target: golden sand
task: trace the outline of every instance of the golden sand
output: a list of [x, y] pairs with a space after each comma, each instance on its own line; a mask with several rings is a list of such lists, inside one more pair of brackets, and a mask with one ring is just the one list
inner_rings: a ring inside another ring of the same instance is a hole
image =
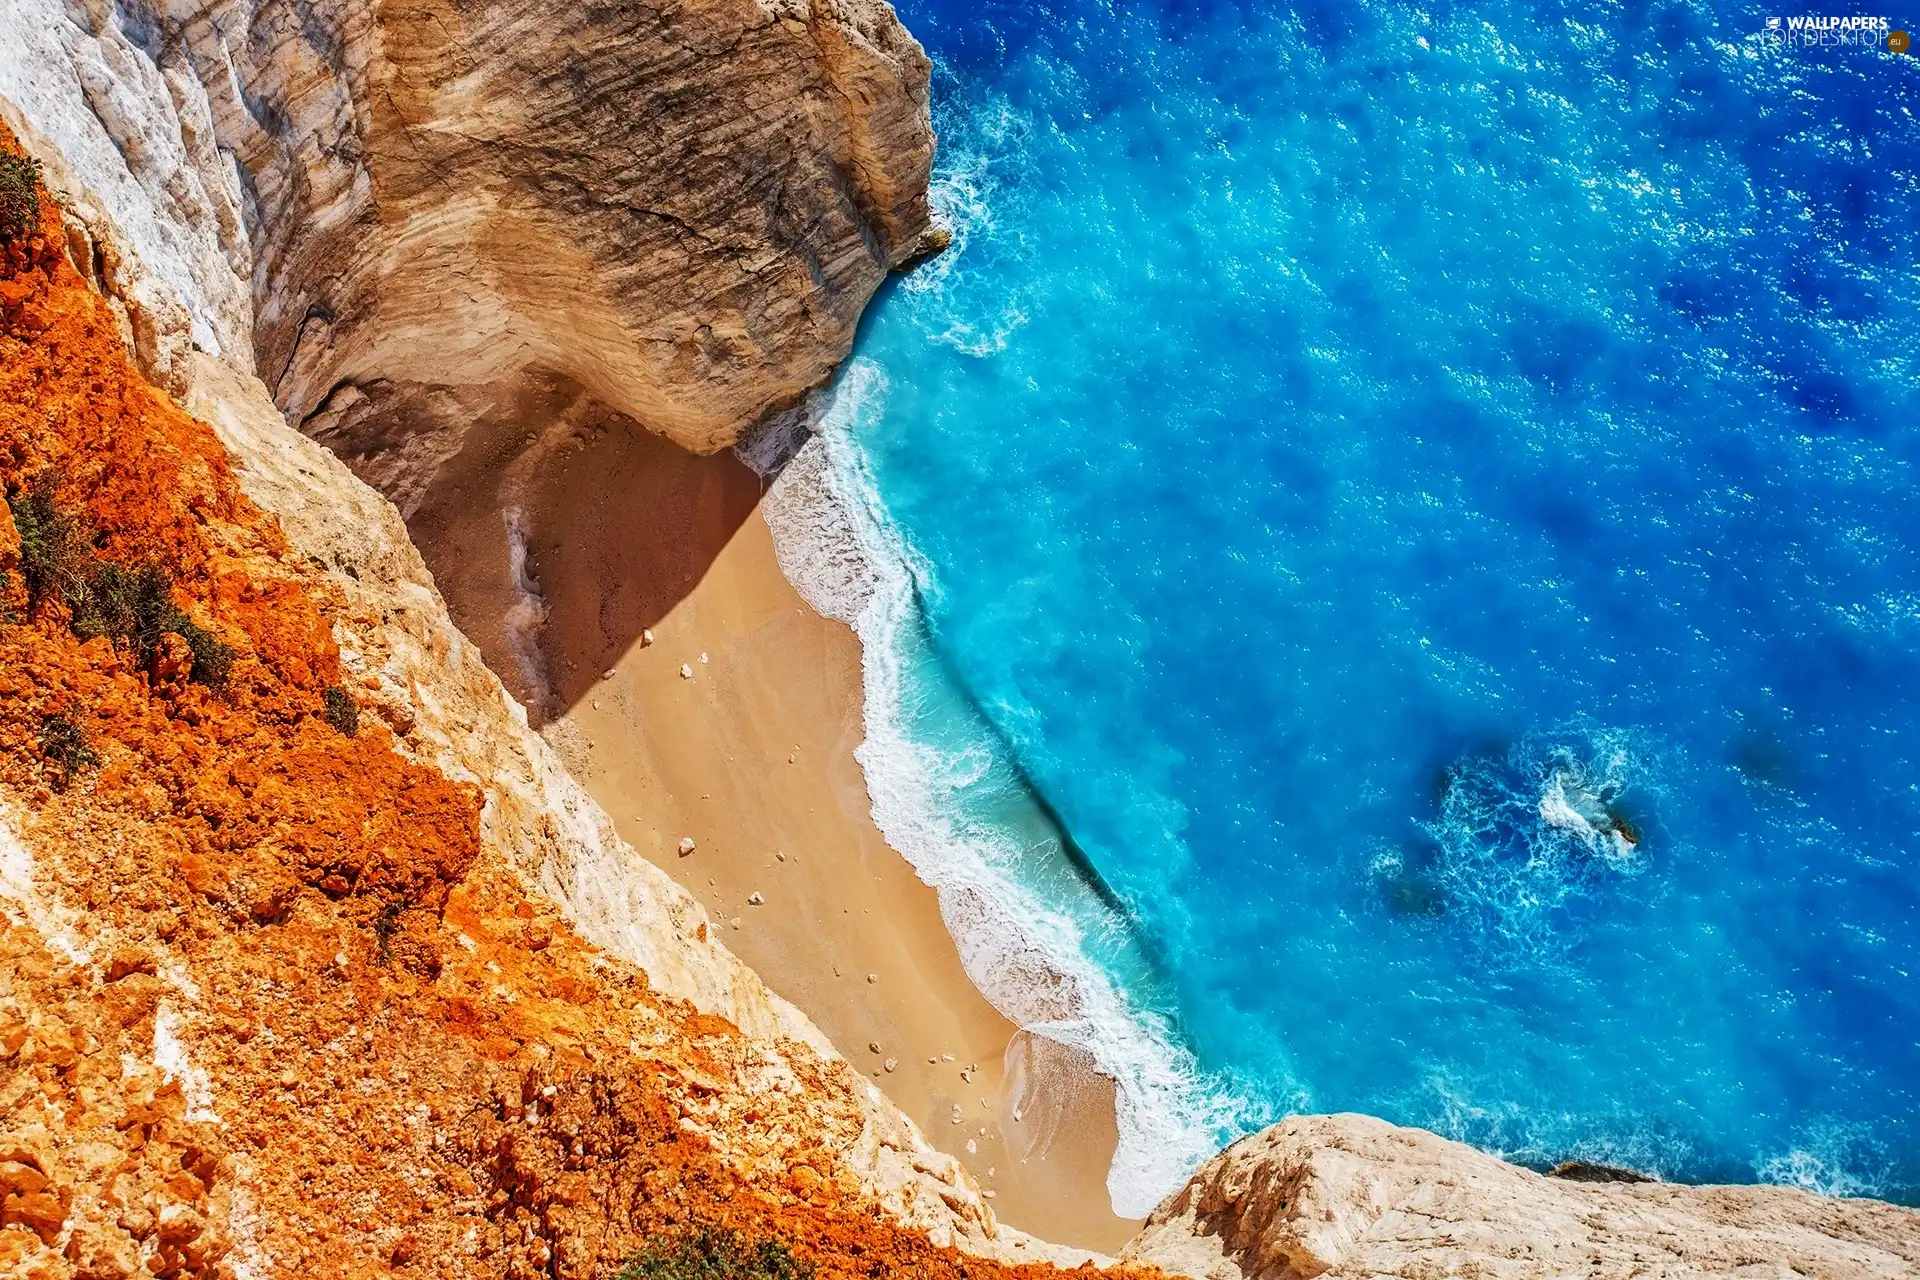
[[[1075, 1052], [1021, 1032], [991, 1007], [966, 976], [935, 896], [873, 826], [862, 772], [852, 753], [862, 739], [859, 643], [847, 627], [813, 613], [781, 574], [758, 504], [760, 481], [729, 454], [699, 459], [653, 437], [597, 434], [546, 468], [531, 498], [529, 564], [548, 609], [542, 645], [554, 698], [546, 734], [633, 846], [703, 898], [731, 948], [804, 1012], [941, 1147], [967, 1163], [1006, 1222], [1058, 1242], [1114, 1251], [1138, 1226], [1113, 1214], [1104, 1185], [1116, 1138], [1112, 1085]], [[489, 649], [484, 614], [502, 604], [448, 591], [456, 618]], [[506, 677], [511, 656], [487, 653]]]

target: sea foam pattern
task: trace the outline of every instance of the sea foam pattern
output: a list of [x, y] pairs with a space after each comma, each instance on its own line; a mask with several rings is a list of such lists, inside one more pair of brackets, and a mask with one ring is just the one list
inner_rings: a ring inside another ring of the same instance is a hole
[[778, 477], [763, 506], [783, 572], [817, 611], [852, 625], [862, 644], [865, 740], [858, 749], [877, 827], [938, 894], [941, 910], [969, 975], [998, 1011], [1020, 1026], [1083, 1049], [1116, 1084], [1120, 1143], [1109, 1174], [1110, 1196], [1119, 1212], [1139, 1217], [1227, 1136], [1255, 1123], [1247, 1110], [1206, 1080], [1177, 1035], [1150, 1006], [1132, 1002], [1114, 979], [1148, 990], [1156, 982], [1125, 921], [1094, 893], [1061, 848], [1057, 831], [1009, 760], [997, 735], [954, 683], [927, 635], [919, 595], [929, 570], [888, 521], [854, 438], [860, 427], [886, 411], [886, 375], [870, 361], [854, 360], [811, 410], [816, 434]]
[[[858, 623], [868, 650], [868, 779], [883, 826], [951, 905], [971, 968], [1011, 1008], [1021, 979], [1066, 967], [1109, 1070], [1134, 1073], [1116, 1195], [1136, 1211], [1219, 1136], [1289, 1109], [1356, 1109], [1431, 1127], [1522, 1160], [1600, 1159], [1685, 1178], [1785, 1180], [1832, 1191], [1920, 1197], [1920, 611], [1913, 496], [1920, 450], [1918, 59], [1861, 51], [1770, 48], [1762, 10], [1695, 3], [1141, 4], [906, 1], [902, 15], [936, 57], [937, 201], [956, 242], [880, 300], [837, 396], [825, 470], [880, 542]], [[1076, 884], [1031, 795], [1060, 820], [1108, 901]]]

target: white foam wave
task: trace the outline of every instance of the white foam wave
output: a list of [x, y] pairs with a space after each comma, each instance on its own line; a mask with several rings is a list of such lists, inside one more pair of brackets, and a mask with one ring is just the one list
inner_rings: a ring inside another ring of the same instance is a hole
[[1018, 189], [1030, 165], [1032, 120], [1003, 98], [994, 98], [959, 112], [942, 112], [937, 122], [942, 138], [941, 163], [929, 183], [929, 200], [935, 219], [952, 237], [946, 250], [919, 267], [901, 283], [900, 300], [929, 340], [982, 359], [1002, 351], [1029, 317], [1024, 297], [1007, 283], [1015, 274], [1000, 269], [1007, 260], [1023, 257], [1033, 249], [1019, 216], [1001, 216], [1001, 212], [1019, 213]]
[[[1448, 789], [1437, 820], [1423, 825], [1438, 852], [1433, 866], [1426, 868], [1449, 914], [1480, 919], [1475, 939], [1495, 965], [1546, 963], [1576, 940], [1577, 927], [1564, 911], [1580, 899], [1609, 891], [1621, 879], [1637, 876], [1649, 866], [1645, 834], [1629, 811], [1654, 804], [1659, 794], [1658, 747], [1643, 735], [1579, 722], [1528, 735], [1503, 755], [1469, 757], [1450, 767]], [[1406, 870], [1392, 854], [1376, 861], [1376, 872], [1390, 878]]]
[[856, 431], [883, 411], [888, 387], [883, 370], [869, 359], [855, 359], [814, 407], [816, 433], [776, 481], [763, 505], [783, 571], [814, 609], [852, 625], [863, 646], [865, 740], [858, 749], [877, 828], [938, 894], [942, 912], [969, 976], [995, 1008], [1022, 1027], [1083, 1049], [1115, 1084], [1120, 1138], [1107, 1182], [1116, 1213], [1144, 1215], [1249, 1119], [1241, 1104], [1208, 1082], [1164, 1021], [1137, 1007], [1089, 954], [1090, 929], [1125, 928], [1084, 886], [1076, 903], [1039, 890], [1018, 870], [1034, 865], [1031, 840], [976, 816], [984, 806], [965, 803], [984, 789], [1002, 785], [1007, 770], [995, 768], [991, 729], [982, 723], [972, 740], [948, 746], [919, 740], [911, 730], [912, 711], [926, 695], [918, 592], [932, 585], [929, 568], [891, 522], [876, 492]]
[[1754, 1172], [1760, 1182], [1791, 1186], [1830, 1197], [1876, 1197], [1885, 1195], [1890, 1171], [1886, 1149], [1867, 1125], [1825, 1118], [1802, 1127], [1792, 1148], [1757, 1161]]

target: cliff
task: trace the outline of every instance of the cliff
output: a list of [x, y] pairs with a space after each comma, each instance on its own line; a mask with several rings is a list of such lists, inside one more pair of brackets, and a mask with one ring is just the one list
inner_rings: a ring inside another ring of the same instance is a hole
[[698, 904], [618, 842], [453, 628], [390, 507], [279, 418], [259, 386], [204, 355], [186, 360], [190, 402], [221, 434], [178, 409], [128, 362], [115, 310], [75, 269], [59, 212], [44, 200], [38, 236], [9, 246], [0, 277], [0, 478], [10, 499], [0, 530], [9, 619], [0, 632], [0, 907], [0, 1050], [8, 1069], [0, 1095], [0, 1250], [11, 1275], [381, 1274], [417, 1265], [445, 1274], [602, 1275], [645, 1243], [717, 1224], [791, 1247], [822, 1273], [960, 1274], [952, 1243], [989, 1257], [1068, 1256], [1000, 1227], [963, 1170], [930, 1147], [805, 1021], [724, 951]]
[[186, 307], [199, 346], [259, 372], [282, 411], [395, 485], [429, 486], [434, 463], [461, 449], [466, 421], [557, 383], [584, 389], [610, 409], [699, 452], [727, 446], [746, 426], [820, 382], [847, 351], [861, 308], [890, 269], [934, 246], [925, 193], [932, 153], [925, 56], [882, 0], [697, 0], [649, 5], [457, 4], [436, 0], [64, 4], [57, 0], [3, 0], [0, 15], [25, 46], [0, 63], [0, 90], [16, 118], [59, 144], [121, 229], [121, 239]]
[[1434, 1135], [1360, 1115], [1294, 1117], [1228, 1148], [1157, 1209], [1123, 1257], [1206, 1280], [1471, 1276], [1495, 1280], [1545, 1280], [1549, 1277], [1764, 1277], [1851, 1280], [1920, 1276], [1920, 1212], [1872, 1201], [1831, 1199], [1790, 1188], [1761, 1186], [1677, 1187], [1591, 1166], [1570, 1166], [1562, 1177], [1543, 1176]]

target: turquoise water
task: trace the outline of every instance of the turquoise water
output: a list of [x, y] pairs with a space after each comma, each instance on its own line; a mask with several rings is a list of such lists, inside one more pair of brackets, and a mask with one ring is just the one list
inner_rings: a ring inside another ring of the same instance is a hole
[[[908, 0], [901, 14], [936, 59], [937, 203], [957, 234], [952, 250], [891, 289], [871, 316], [826, 428], [839, 476], [902, 570], [884, 623], [869, 616], [868, 777], [884, 827], [937, 884], [988, 993], [1089, 1046], [1122, 1081], [1129, 1132], [1112, 1184], [1120, 1207], [1138, 1212], [1219, 1140], [1293, 1110], [1366, 1110], [1536, 1163], [1582, 1156], [1686, 1179], [1789, 1181], [1832, 1192], [1920, 1197], [1920, 770], [1920, 527], [1912, 494], [1920, 452], [1917, 61], [1865, 50], [1762, 48], [1763, 11], [1678, 4], [1044, 5]], [[1076, 982], [1064, 1004], [1017, 992], [1053, 967]]]

